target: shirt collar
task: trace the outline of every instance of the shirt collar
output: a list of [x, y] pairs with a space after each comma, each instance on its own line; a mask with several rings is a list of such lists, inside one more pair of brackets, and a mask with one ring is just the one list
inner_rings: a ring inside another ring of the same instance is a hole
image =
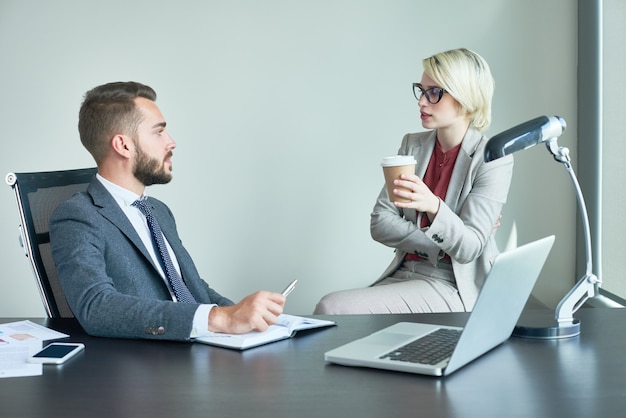
[[116, 184], [109, 181], [101, 176], [97, 172], [96, 177], [113, 197], [117, 201], [120, 206], [131, 206], [133, 202], [140, 198], [145, 198], [145, 196], [140, 196], [135, 193]]

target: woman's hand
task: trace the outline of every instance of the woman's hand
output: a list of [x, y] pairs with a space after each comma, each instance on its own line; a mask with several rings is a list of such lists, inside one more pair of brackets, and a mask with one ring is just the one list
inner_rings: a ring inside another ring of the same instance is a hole
[[417, 175], [412, 174], [410, 175], [402, 174], [400, 178], [395, 180], [393, 185], [398, 187], [393, 189], [393, 194], [409, 201], [405, 202], [392, 199], [395, 206], [406, 209], [414, 209], [420, 212], [426, 213], [430, 221], [432, 222], [439, 210], [440, 200], [426, 185]]

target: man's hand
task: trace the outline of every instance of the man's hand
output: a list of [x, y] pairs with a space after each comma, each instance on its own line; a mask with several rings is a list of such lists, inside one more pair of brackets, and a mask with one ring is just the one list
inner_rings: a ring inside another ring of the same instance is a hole
[[286, 298], [282, 294], [265, 291], [259, 291], [244, 298], [237, 304], [230, 306], [216, 306], [211, 309], [208, 320], [208, 329], [212, 332], [218, 332], [234, 334], [239, 334], [251, 331], [265, 331], [268, 327], [276, 322], [279, 315], [283, 312], [283, 308]]

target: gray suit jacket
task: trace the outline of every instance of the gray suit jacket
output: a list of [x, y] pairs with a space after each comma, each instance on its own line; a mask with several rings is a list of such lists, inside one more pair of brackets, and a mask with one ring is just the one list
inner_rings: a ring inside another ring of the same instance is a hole
[[[63, 291], [74, 314], [85, 330], [92, 335], [125, 338], [147, 338], [177, 340], [187, 340], [190, 335], [194, 314], [199, 304], [174, 303], [166, 286], [144, 245], [132, 225], [115, 200], [102, 184], [94, 177], [86, 192], [77, 194], [61, 204], [55, 211], [50, 222], [50, 234], [52, 254]], [[189, 254], [184, 248], [178, 235], [174, 218], [168, 207], [157, 199], [149, 198], [159, 223], [179, 262], [183, 279], [198, 303], [229, 305], [233, 303], [209, 287], [201, 278]]]
[[[429, 227], [422, 229], [416, 226], [424, 214], [411, 210], [401, 210], [390, 202], [385, 186], [381, 191], [371, 215], [370, 233], [374, 239], [396, 249], [396, 256], [377, 282], [392, 274], [400, 267], [407, 253], [414, 253], [426, 258], [435, 266], [444, 253], [450, 255], [459, 293], [467, 311], [472, 310], [479, 291], [498, 253], [493, 231], [496, 221], [507, 198], [513, 170], [513, 156], [508, 156], [485, 164], [483, 156], [487, 138], [470, 127], [464, 138], [454, 168], [446, 196], [433, 223]], [[435, 145], [436, 131], [404, 135], [398, 155], [412, 155], [417, 159], [416, 174], [423, 178]]]

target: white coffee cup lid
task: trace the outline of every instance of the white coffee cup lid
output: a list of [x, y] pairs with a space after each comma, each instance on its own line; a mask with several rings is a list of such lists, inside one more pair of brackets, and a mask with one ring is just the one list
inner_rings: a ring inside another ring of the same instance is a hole
[[398, 155], [394, 156], [391, 156], [383, 158], [381, 166], [385, 167], [392, 166], [409, 165], [416, 164], [416, 159], [411, 155]]

